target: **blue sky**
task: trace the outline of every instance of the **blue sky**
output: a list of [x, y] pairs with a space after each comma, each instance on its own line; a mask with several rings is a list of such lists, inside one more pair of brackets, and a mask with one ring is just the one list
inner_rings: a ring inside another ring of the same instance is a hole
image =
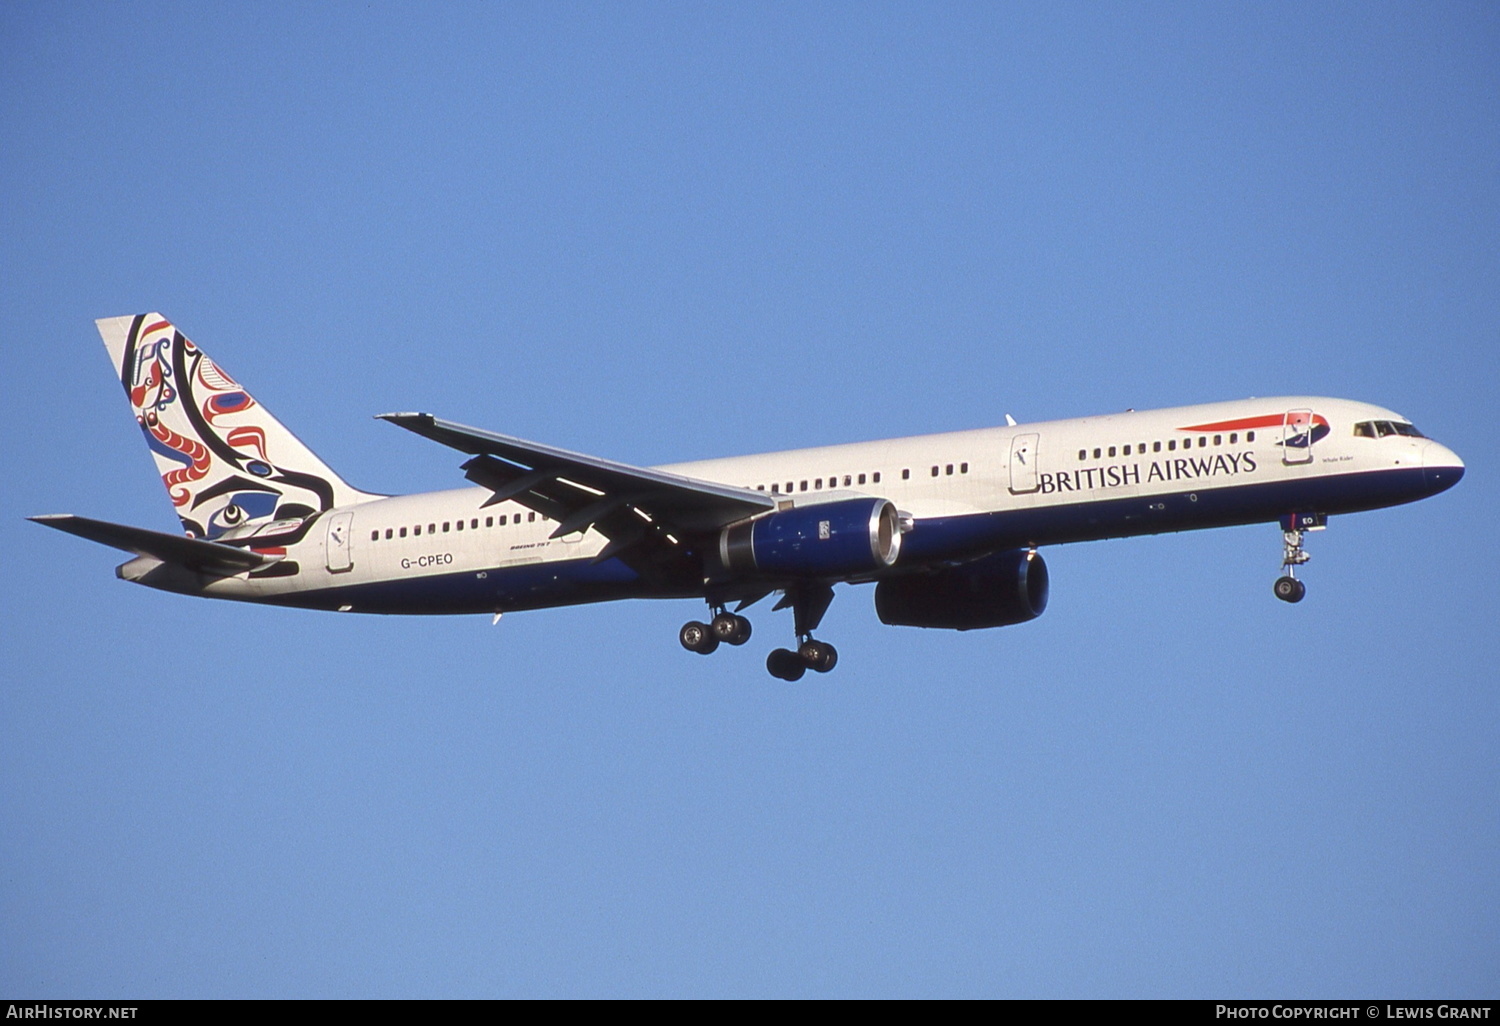
[[[159, 5], [0, 5], [0, 306], [5, 332], [0, 702], [0, 992], [40, 996], [1495, 996], [1500, 959], [1500, 788], [1494, 396], [1500, 333], [1500, 13], [1487, 4]], [[1033, 624], [962, 635], [880, 627], [867, 589], [842, 588], [822, 632], [842, 653], [836, 673], [788, 686], [765, 675], [763, 652], [790, 637], [790, 615], [758, 608], [752, 644], [705, 660], [682, 652], [674, 635], [699, 604], [638, 602], [486, 618], [355, 618], [188, 600], [115, 581], [115, 553], [23, 522], [27, 514], [67, 511], [167, 530], [176, 525], [92, 326], [94, 317], [162, 310], [355, 485], [383, 492], [459, 484], [456, 455], [369, 417], [408, 408], [640, 464], [1256, 395], [1332, 394], [1390, 405], [1463, 455], [1470, 472], [1458, 489], [1415, 506], [1339, 518], [1310, 542], [1309, 599], [1291, 608], [1270, 595], [1281, 551], [1274, 525], [1047, 549], [1053, 603]]]

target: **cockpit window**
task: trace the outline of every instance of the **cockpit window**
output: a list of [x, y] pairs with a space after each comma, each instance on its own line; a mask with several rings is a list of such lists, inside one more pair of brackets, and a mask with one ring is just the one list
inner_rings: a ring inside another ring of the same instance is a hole
[[1411, 424], [1406, 422], [1377, 421], [1358, 422], [1354, 426], [1354, 436], [1359, 437], [1374, 438], [1395, 435], [1419, 438], [1426, 437]]

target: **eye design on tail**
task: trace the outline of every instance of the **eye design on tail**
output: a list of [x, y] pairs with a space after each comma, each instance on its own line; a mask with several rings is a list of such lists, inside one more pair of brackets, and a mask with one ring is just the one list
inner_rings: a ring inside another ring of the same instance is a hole
[[195, 536], [210, 536], [266, 518], [302, 516], [367, 499], [367, 494], [351, 488], [219, 366], [158, 313], [100, 320], [99, 328], [184, 529]]

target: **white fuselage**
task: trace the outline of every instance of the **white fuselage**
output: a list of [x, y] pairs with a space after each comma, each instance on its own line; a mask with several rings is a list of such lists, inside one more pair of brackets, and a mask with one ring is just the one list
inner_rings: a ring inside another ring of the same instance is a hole
[[[908, 530], [900, 561], [980, 555], [999, 546], [1025, 546], [1275, 519], [1283, 512], [1337, 513], [1409, 501], [1448, 487], [1424, 484], [1424, 468], [1461, 472], [1462, 463], [1451, 449], [1417, 435], [1356, 436], [1355, 424], [1406, 421], [1389, 410], [1355, 401], [1281, 396], [699, 461], [656, 468], [683, 476], [768, 493], [797, 506], [859, 496], [886, 497], [900, 510]], [[295, 574], [223, 577], [203, 592], [221, 597], [377, 611], [422, 612], [423, 597], [440, 581], [504, 579], [507, 574], [536, 582], [487, 604], [499, 610], [632, 595], [627, 576], [596, 571], [590, 588], [567, 597], [549, 588], [547, 569], [554, 583], [572, 566], [591, 567], [607, 541], [594, 530], [551, 538], [558, 525], [514, 501], [485, 506], [491, 491], [474, 487], [369, 500], [329, 511], [301, 539], [283, 547]], [[414, 586], [400, 609], [387, 601], [335, 600], [340, 593], [357, 596], [401, 590], [404, 581]], [[318, 595], [317, 602], [299, 602], [298, 595]], [[456, 611], [437, 601], [431, 611]]]

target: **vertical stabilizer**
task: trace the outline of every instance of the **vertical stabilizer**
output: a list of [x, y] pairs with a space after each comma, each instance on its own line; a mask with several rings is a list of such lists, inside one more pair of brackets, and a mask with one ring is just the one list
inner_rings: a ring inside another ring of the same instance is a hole
[[243, 524], [297, 517], [374, 498], [349, 486], [207, 356], [158, 313], [101, 319], [96, 323], [185, 531], [192, 537], [213, 538]]

